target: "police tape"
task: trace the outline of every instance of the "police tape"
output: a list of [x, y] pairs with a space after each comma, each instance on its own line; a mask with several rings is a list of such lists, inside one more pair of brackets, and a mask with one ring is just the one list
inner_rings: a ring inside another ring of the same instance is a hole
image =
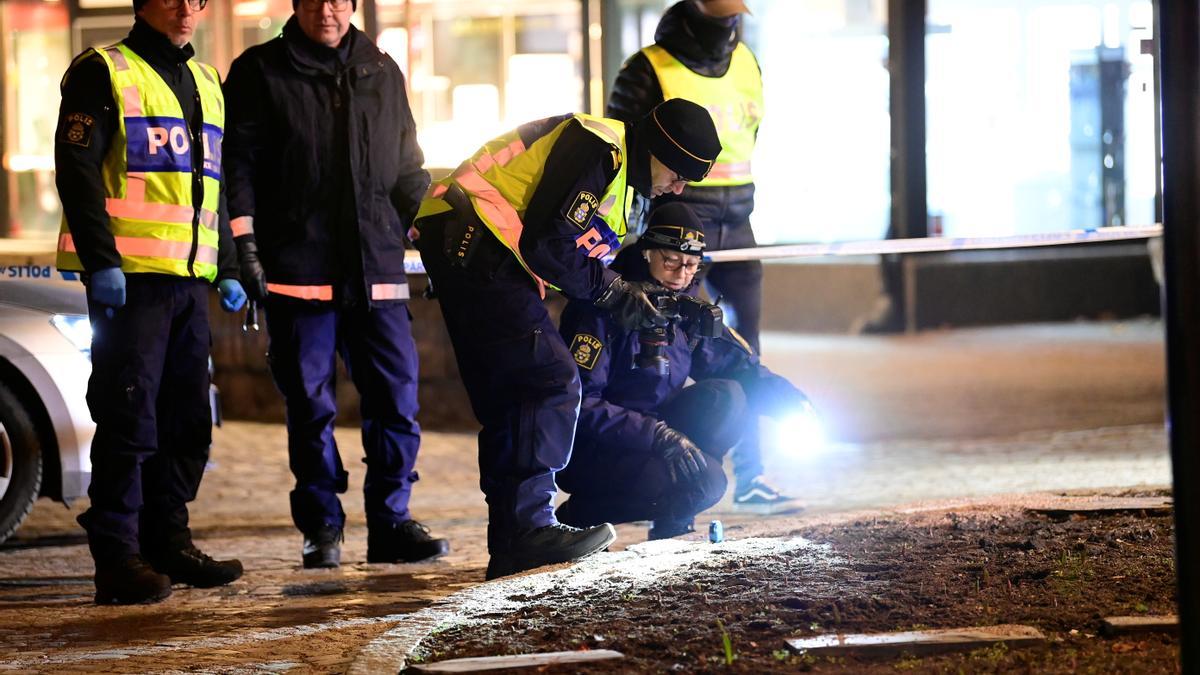
[[1162, 235], [1162, 225], [1108, 227], [1033, 234], [987, 237], [935, 237], [883, 240], [876, 240], [771, 246], [714, 251], [704, 256], [704, 262], [720, 262], [832, 256], [854, 256], [1019, 248], [1120, 241], [1155, 238]]
[[[1157, 238], [1162, 235], [1162, 225], [1156, 225], [1108, 227], [1045, 233], [989, 237], [933, 237], [885, 240], [873, 240], [772, 246], [714, 251], [703, 256], [705, 262], [723, 262], [832, 256], [855, 256], [1037, 247]], [[411, 274], [425, 274], [418, 251], [406, 251], [405, 272]]]
[[[986, 237], [935, 237], [784, 245], [714, 251], [703, 256], [705, 262], [724, 262], [833, 256], [855, 256], [1039, 247], [1072, 244], [1080, 244], [1157, 238], [1162, 235], [1162, 225], [1108, 227], [1033, 234]], [[23, 265], [19, 266], [0, 267], [0, 277], [50, 278], [49, 267]], [[422, 275], [425, 271], [418, 250], [407, 250], [405, 256], [404, 267], [407, 274]], [[75, 273], [59, 271], [62, 278], [76, 279]]]

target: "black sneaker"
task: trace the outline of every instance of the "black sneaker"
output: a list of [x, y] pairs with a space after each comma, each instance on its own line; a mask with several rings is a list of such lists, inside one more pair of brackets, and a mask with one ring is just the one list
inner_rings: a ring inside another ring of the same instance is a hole
[[193, 545], [180, 549], [155, 552], [147, 555], [148, 561], [157, 572], [167, 575], [172, 583], [184, 584], [198, 588], [209, 588], [228, 584], [243, 576], [243, 566], [239, 560], [216, 560], [202, 552]]
[[167, 576], [157, 572], [139, 555], [134, 555], [118, 562], [96, 564], [95, 583], [96, 590], [95, 603], [100, 605], [111, 604], [119, 605], [148, 604], [159, 602], [171, 595], [171, 581]]
[[515, 539], [507, 552], [491, 554], [485, 578], [489, 580], [547, 565], [577, 560], [606, 549], [616, 538], [615, 528], [607, 522], [590, 528], [580, 529], [558, 523], [536, 529]]
[[666, 520], [655, 520], [648, 533], [648, 541], [653, 541], [667, 539], [692, 533], [694, 532], [694, 526], [692, 521], [685, 522]]
[[733, 505], [735, 510], [766, 515], [774, 515], [801, 512], [805, 509], [804, 504], [797, 499], [783, 494], [768, 483], [761, 477], [756, 477], [747, 484], [738, 488], [733, 498]]
[[305, 535], [303, 544], [302, 555], [303, 567], [307, 569], [316, 568], [337, 568], [340, 564], [340, 545], [344, 538], [342, 529], [331, 525], [323, 525], [314, 535]]
[[368, 525], [367, 563], [412, 563], [441, 557], [449, 552], [449, 545], [447, 539], [430, 537], [428, 528], [413, 519], [398, 524]]

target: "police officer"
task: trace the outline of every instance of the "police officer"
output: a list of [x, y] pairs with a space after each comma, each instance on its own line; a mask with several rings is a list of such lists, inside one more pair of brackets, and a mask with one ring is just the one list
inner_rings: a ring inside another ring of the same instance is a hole
[[[789, 382], [760, 364], [754, 351], [736, 331], [726, 327], [718, 338], [701, 337], [695, 325], [676, 319], [668, 329], [667, 373], [650, 367], [637, 358], [643, 349], [637, 331], [624, 328], [589, 303], [570, 300], [560, 326], [580, 370], [583, 394], [574, 452], [568, 465], [559, 475], [559, 484], [572, 495], [556, 512], [560, 522], [582, 527], [601, 522], [653, 521], [649, 539], [667, 538], [691, 532], [694, 515], [720, 501], [727, 484], [721, 465], [723, 455], [757, 424], [759, 415], [781, 416], [807, 407], [807, 398]], [[672, 202], [653, 209], [647, 228], [635, 245], [620, 252], [611, 266], [627, 281], [650, 280], [671, 292], [697, 295], [695, 277], [706, 241], [702, 223], [684, 202]], [[696, 384], [684, 386], [690, 377]]]
[[491, 555], [486, 576], [493, 578], [552, 563], [574, 560], [607, 547], [616, 535], [607, 523], [583, 530], [563, 526], [554, 519], [555, 474], [569, 459], [580, 398], [578, 373], [568, 349], [552, 323], [543, 302], [547, 286], [615, 314], [623, 325], [635, 326], [663, 321], [638, 286], [627, 283], [600, 261], [617, 248], [625, 235], [627, 214], [633, 191], [649, 196], [680, 190], [685, 181], [703, 179], [721, 149], [710, 117], [702, 108], [682, 99], [664, 103], [634, 125], [581, 114], [560, 116], [528, 123], [486, 144], [447, 178], [432, 185], [418, 216], [418, 247], [441, 307], [473, 409], [483, 428], [478, 436], [481, 485], [489, 506], [488, 544]]
[[187, 503], [195, 498], [211, 446], [211, 426], [207, 287], [216, 282], [224, 311], [236, 311], [245, 303], [221, 192], [222, 94], [216, 70], [195, 60], [189, 42], [207, 0], [134, 0], [135, 24], [127, 37], [116, 45], [79, 54], [63, 78], [60, 116], [55, 142], [56, 180], [65, 215], [56, 258], [59, 269], [82, 271], [94, 333], [87, 401], [97, 426], [91, 449], [90, 508], [80, 516], [95, 563], [96, 603], [126, 604], [159, 601], [170, 595], [172, 582], [207, 588], [232, 582], [243, 573], [239, 560], [215, 561], [194, 546], [188, 526]]
[[404, 262], [405, 234], [429, 182], [401, 74], [395, 62], [351, 23], [355, 0], [293, 0], [294, 14], [278, 37], [248, 50], [233, 62], [226, 84], [230, 121], [225, 155], [233, 230], [245, 281], [253, 300], [265, 300], [271, 373], [286, 402], [290, 466], [297, 481], [291, 493], [291, 516], [303, 536], [302, 560], [305, 567], [338, 567], [345, 517], [338, 495], [347, 490], [347, 478], [334, 437], [336, 356], [340, 354], [361, 397], [362, 438], [367, 468], [364, 486], [368, 562], [413, 562], [445, 555], [449, 546], [414, 519], [408, 509], [419, 446], [417, 350], [412, 336]]
[[[681, 96], [701, 104], [713, 115], [723, 147], [715, 167], [703, 181], [692, 183], [680, 194], [667, 194], [655, 200], [656, 204], [677, 200], [689, 204], [704, 224], [710, 250], [742, 248], [757, 246], [749, 219], [754, 207], [754, 185], [750, 162], [763, 112], [762, 78], [758, 63], [750, 49], [737, 37], [740, 14], [749, 12], [743, 0], [681, 0], [667, 10], [656, 29], [655, 43], [630, 57], [620, 70], [609, 99], [607, 115], [626, 121], [636, 119], [662, 100]], [[704, 278], [711, 294], [732, 310], [731, 323], [758, 352], [763, 269], [760, 260], [716, 264], [707, 270]], [[735, 506], [753, 511], [784, 512], [798, 509], [798, 502], [780, 493], [761, 477], [764, 470], [757, 441], [751, 439], [734, 450]]]

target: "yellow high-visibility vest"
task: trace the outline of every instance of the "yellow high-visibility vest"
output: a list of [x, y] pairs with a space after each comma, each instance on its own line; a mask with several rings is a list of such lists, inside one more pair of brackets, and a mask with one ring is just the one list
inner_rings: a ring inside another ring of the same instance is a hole
[[[224, 121], [224, 104], [217, 71], [209, 65], [188, 60], [198, 90], [203, 118], [202, 149], [192, 148], [191, 130], [175, 94], [147, 62], [122, 42], [96, 51], [108, 66], [119, 123], [101, 169], [110, 229], [122, 259], [121, 268], [125, 273], [158, 273], [215, 280], [217, 274], [219, 189], [221, 177], [221, 149]], [[64, 216], [58, 243], [57, 266], [63, 270], [84, 270]], [[197, 225], [192, 189], [194, 150], [203, 152], [203, 197]], [[93, 52], [87, 51], [75, 60], [77, 64]]]
[[704, 179], [690, 185], [709, 186], [741, 185], [752, 183], [751, 158], [764, 107], [761, 74], [753, 52], [741, 42], [734, 49], [727, 72], [722, 77], [708, 77], [692, 71], [661, 46], [651, 45], [641, 50], [653, 67], [665, 99], [684, 98], [705, 107], [713, 118], [722, 148], [713, 168]]
[[541, 180], [550, 151], [567, 125], [574, 120], [610, 145], [616, 174], [601, 195], [580, 195], [567, 217], [581, 229], [575, 245], [590, 257], [600, 258], [618, 249], [627, 231], [628, 211], [632, 202], [632, 188], [627, 185], [627, 168], [624, 122], [583, 114], [576, 114], [561, 122], [550, 132], [527, 147], [515, 129], [490, 141], [446, 178], [432, 184], [421, 204], [416, 218], [418, 230], [422, 218], [451, 210], [451, 206], [442, 197], [452, 184], [457, 184], [468, 196], [478, 217], [505, 247], [509, 249], [534, 280], [543, 296], [545, 286], [555, 287], [538, 277], [525, 262], [519, 248], [525, 211]]

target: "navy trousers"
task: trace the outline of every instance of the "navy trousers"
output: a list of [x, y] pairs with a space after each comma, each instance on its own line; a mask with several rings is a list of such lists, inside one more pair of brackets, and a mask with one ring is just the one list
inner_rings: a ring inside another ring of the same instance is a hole
[[568, 510], [572, 526], [588, 526], [604, 522], [624, 522], [647, 520], [691, 523], [695, 515], [717, 503], [725, 492], [727, 481], [721, 465], [723, 457], [741, 438], [747, 425], [746, 398], [741, 386], [733, 380], [703, 380], [684, 388], [654, 413], [671, 427], [685, 434], [700, 447], [709, 462], [699, 478], [672, 483], [667, 462], [656, 455], [630, 452], [626, 447], [602, 442], [577, 447], [569, 465], [560, 475], [559, 483], [571, 494]]
[[411, 519], [408, 508], [412, 485], [418, 478], [414, 470], [421, 436], [417, 416], [418, 358], [411, 330], [411, 317], [406, 302], [370, 308], [363, 302], [348, 307], [330, 303], [311, 303], [270, 295], [266, 304], [266, 318], [270, 339], [268, 359], [274, 382], [285, 398], [290, 468], [297, 482], [290, 495], [293, 520], [299, 531], [312, 535], [323, 525], [344, 528], [345, 516], [338, 495], [347, 491], [347, 473], [343, 467], [333, 432], [337, 408], [335, 393], [336, 357], [340, 355], [361, 397], [362, 440], [367, 468], [363, 492], [368, 527], [396, 524]]
[[488, 234], [479, 245], [492, 247], [481, 254], [470, 270], [451, 266], [443, 248], [443, 226], [454, 215], [423, 221], [418, 246], [443, 314], [475, 416], [482, 426], [478, 441], [481, 491], [485, 494], [489, 510], [488, 543], [491, 553], [507, 551], [513, 537], [530, 530], [555, 523], [552, 504], [557, 491], [555, 476], [569, 461], [581, 394], [581, 385], [574, 359], [554, 325], [529, 274]]
[[196, 496], [211, 446], [210, 377], [208, 367], [210, 344], [206, 281], [161, 275], [131, 274], [127, 276], [127, 303], [114, 311], [89, 300], [89, 313], [93, 327], [92, 370], [86, 399], [97, 427], [91, 448], [92, 477], [89, 488], [90, 508], [77, 519], [86, 530], [91, 551], [96, 562], [115, 562], [146, 549], [183, 548], [191, 543], [187, 505]]

